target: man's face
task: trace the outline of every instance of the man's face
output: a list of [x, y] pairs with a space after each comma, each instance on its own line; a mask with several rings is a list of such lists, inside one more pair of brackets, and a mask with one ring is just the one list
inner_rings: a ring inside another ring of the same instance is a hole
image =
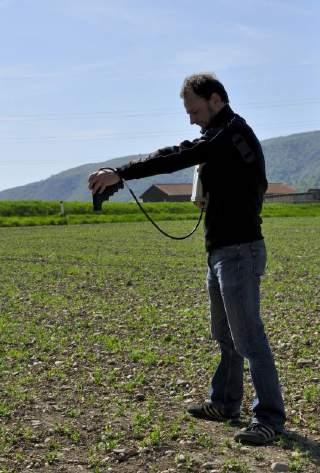
[[184, 98], [184, 104], [186, 111], [189, 116], [190, 120], [190, 124], [195, 124], [199, 126], [204, 129], [208, 126], [210, 122], [217, 112], [213, 99], [207, 100], [197, 95], [193, 91], [189, 90], [186, 94]]

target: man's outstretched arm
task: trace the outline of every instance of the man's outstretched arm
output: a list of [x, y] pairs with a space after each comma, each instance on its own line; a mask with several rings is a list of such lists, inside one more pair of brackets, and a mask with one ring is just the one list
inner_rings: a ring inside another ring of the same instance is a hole
[[137, 179], [154, 175], [171, 173], [194, 165], [206, 161], [206, 157], [208, 153], [207, 144], [205, 140], [199, 139], [192, 141], [184, 141], [179, 145], [160, 149], [152, 153], [145, 158], [137, 161], [133, 161], [116, 169], [121, 177], [127, 180], [133, 179]]
[[191, 141], [184, 141], [179, 145], [160, 149], [151, 154], [146, 158], [136, 161], [131, 162], [121, 167], [117, 168], [115, 173], [109, 170], [99, 170], [89, 176], [89, 188], [93, 194], [97, 191], [102, 192], [109, 186], [111, 186], [119, 182], [121, 177], [126, 180], [135, 179], [161, 174], [170, 173], [205, 162], [212, 153], [216, 153], [219, 149], [223, 140], [225, 139], [223, 129], [215, 139], [211, 139], [202, 138]]

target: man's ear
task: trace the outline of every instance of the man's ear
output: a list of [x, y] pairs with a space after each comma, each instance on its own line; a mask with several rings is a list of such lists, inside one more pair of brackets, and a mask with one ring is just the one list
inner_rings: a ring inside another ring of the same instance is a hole
[[211, 106], [213, 106], [216, 110], [216, 108], [220, 108], [223, 103], [221, 99], [220, 95], [215, 92], [213, 92], [209, 100]]

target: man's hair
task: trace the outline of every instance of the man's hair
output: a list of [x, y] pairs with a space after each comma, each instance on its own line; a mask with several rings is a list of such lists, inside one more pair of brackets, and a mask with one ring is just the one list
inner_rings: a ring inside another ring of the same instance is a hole
[[194, 74], [185, 78], [181, 90], [180, 96], [183, 98], [187, 95], [188, 91], [192, 90], [195, 94], [207, 100], [209, 100], [212, 94], [213, 93], [217, 93], [220, 97], [223, 102], [229, 103], [228, 95], [222, 83], [214, 77], [214, 75], [207, 73], [201, 73], [199, 74]]

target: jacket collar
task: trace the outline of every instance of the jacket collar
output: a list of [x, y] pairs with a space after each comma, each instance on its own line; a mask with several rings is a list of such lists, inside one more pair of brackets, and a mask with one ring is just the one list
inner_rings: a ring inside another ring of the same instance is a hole
[[204, 132], [211, 128], [216, 128], [226, 124], [231, 118], [235, 115], [229, 104], [226, 104], [212, 119], [206, 128], [203, 130]]

